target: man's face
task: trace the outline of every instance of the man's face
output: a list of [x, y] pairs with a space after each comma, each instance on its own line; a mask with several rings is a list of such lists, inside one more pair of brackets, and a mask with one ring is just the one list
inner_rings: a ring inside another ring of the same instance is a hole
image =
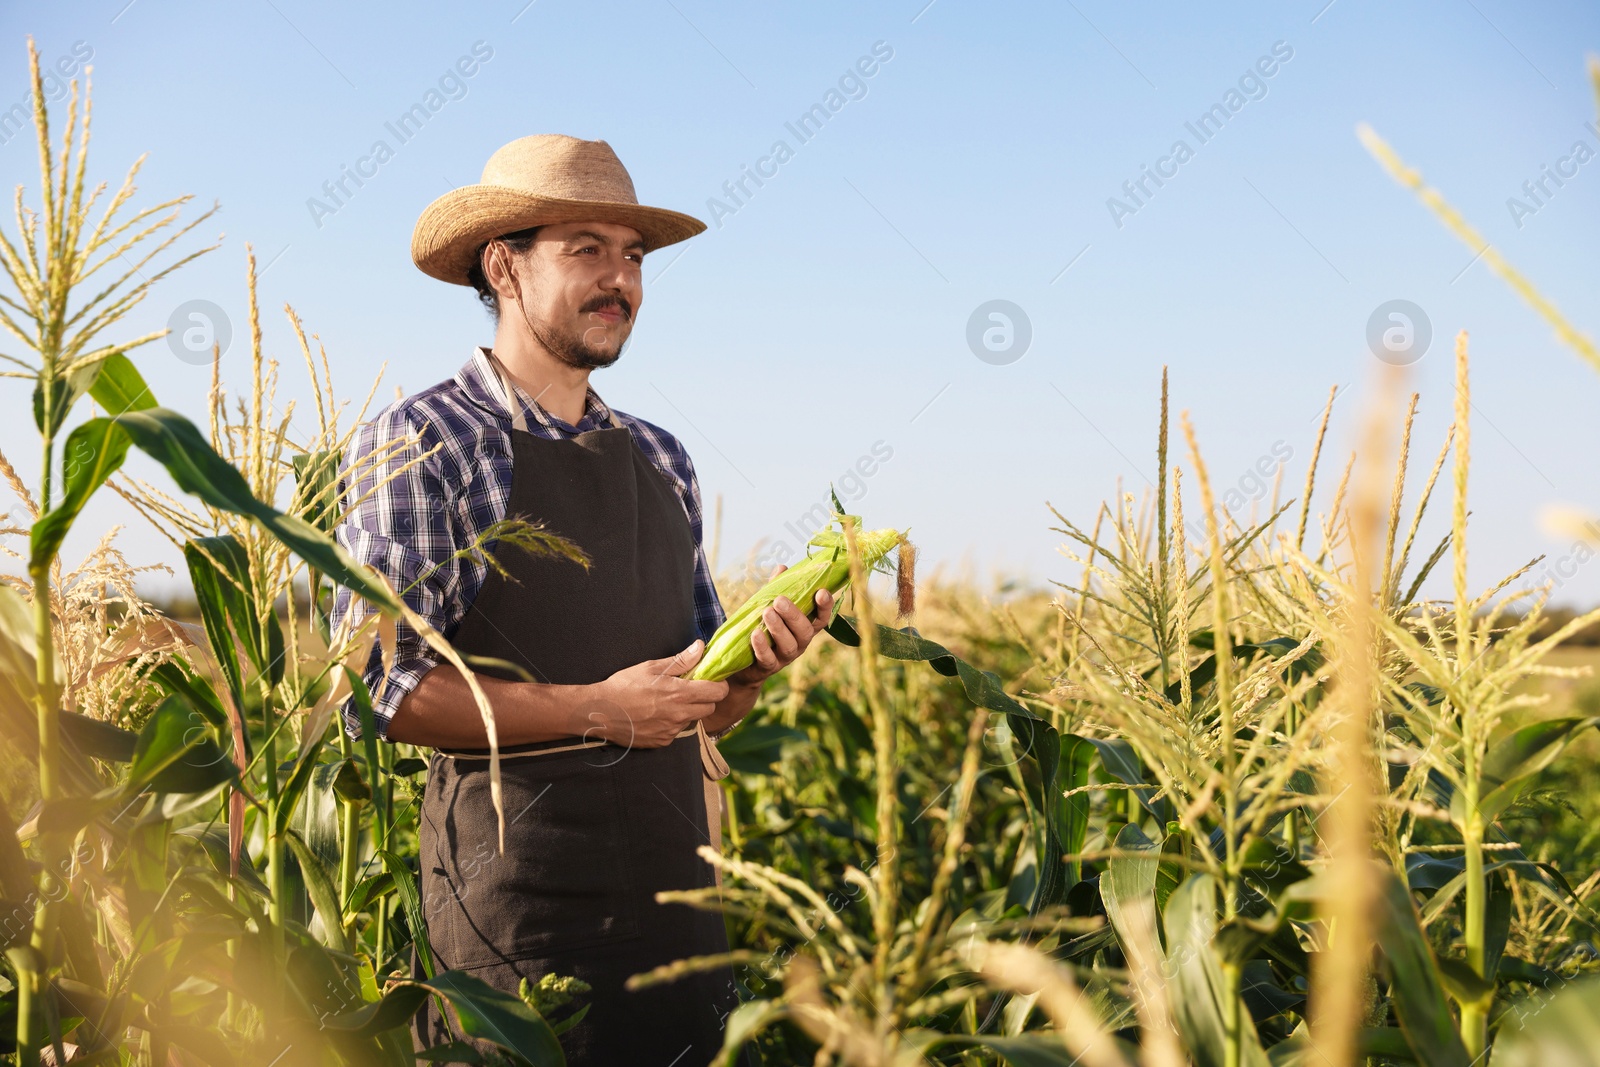
[[[642, 299], [643, 242], [639, 232], [625, 225], [603, 222], [572, 222], [541, 226], [526, 254], [512, 257], [521, 285], [522, 302], [535, 339], [565, 363], [579, 368], [602, 368], [616, 361], [631, 330]], [[516, 315], [515, 298], [502, 292], [500, 313]]]

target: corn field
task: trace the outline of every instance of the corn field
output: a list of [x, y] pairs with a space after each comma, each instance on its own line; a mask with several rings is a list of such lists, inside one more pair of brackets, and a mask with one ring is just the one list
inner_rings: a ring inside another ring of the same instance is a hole
[[[1442, 441], [1413, 440], [1417, 404], [1395, 367], [1376, 384], [1353, 457], [1324, 456], [1332, 395], [1305, 470], [1283, 470], [1264, 513], [1237, 516], [1218, 504], [1203, 456], [1204, 421], [1170, 409], [1167, 380], [1150, 384], [1156, 486], [1081, 516], [1052, 512], [1064, 568], [1052, 589], [998, 594], [899, 565], [900, 605], [869, 576], [897, 538], [839, 514], [830, 560], [811, 580], [851, 590], [827, 642], [771, 681], [752, 715], [719, 745], [729, 765], [719, 887], [674, 897], [724, 915], [733, 951], [634, 976], [638, 987], [731, 963], [741, 991], [718, 1063], [812, 1064], [1217, 1067], [1599, 1063], [1594, 849], [1554, 850], [1529, 829], [1563, 815], [1555, 778], [1600, 719], [1560, 687], [1585, 672], [1552, 656], [1600, 610], [1548, 625], [1548, 590], [1513, 572], [1487, 590], [1467, 586], [1472, 444], [1470, 342], [1456, 337], [1454, 425]], [[353, 565], [330, 536], [343, 510], [336, 469], [368, 407], [341, 399], [327, 356], [290, 307], [269, 331], [246, 263], [251, 363], [242, 384], [213, 378], [207, 410], [195, 421], [160, 405], [136, 367], [140, 348], [163, 335], [124, 336], [120, 323], [165, 276], [216, 246], [183, 252], [207, 218], [182, 198], [138, 207], [135, 165], [117, 187], [87, 184], [90, 102], [75, 86], [57, 139], [30, 43], [41, 171], [36, 196], [0, 234], [10, 292], [0, 296], [14, 411], [31, 404], [44, 462], [32, 477], [0, 457], [0, 471], [28, 518], [0, 593], [0, 912], [0, 1051], [19, 1065], [562, 1064], [561, 1034], [586, 1012], [583, 983], [554, 974], [513, 994], [433, 964], [418, 885], [416, 821], [427, 752], [377, 740], [361, 668], [404, 618], [460, 669], [465, 666], [380, 578]], [[174, 619], [143, 600], [112, 529], [76, 567], [60, 559], [66, 536], [94, 493], [116, 493], [131, 523], [149, 523], [181, 549], [200, 618]], [[1370, 130], [1368, 147], [1469, 243], [1482, 240]], [[298, 364], [310, 380], [316, 433], [296, 439], [279, 377]], [[455, 1029], [450, 1043], [413, 1051], [408, 1020], [432, 997]], [[1588, 358], [1594, 347], [1507, 264], [1491, 263]], [[515, 522], [484, 537], [572, 557], [582, 548]], [[353, 589], [373, 610], [342, 630], [328, 623], [334, 586]], [[121, 470], [131, 447], [156, 460], [169, 481], [148, 484]], [[730, 609], [756, 595], [759, 583], [731, 571], [718, 582]], [[350, 699], [367, 727], [352, 741], [336, 713]]]

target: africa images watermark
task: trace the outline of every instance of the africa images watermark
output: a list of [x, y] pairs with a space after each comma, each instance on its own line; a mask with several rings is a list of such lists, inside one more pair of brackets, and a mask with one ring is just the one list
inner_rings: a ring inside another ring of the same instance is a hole
[[[1266, 497], [1277, 474], [1294, 456], [1294, 448], [1280, 438], [1272, 444], [1270, 451], [1262, 455], [1231, 485], [1219, 484], [1220, 492], [1219, 504], [1222, 515], [1235, 515], [1246, 505], [1258, 502]], [[1194, 515], [1185, 524], [1185, 536], [1190, 545], [1205, 546], [1209, 541], [1209, 532], [1204, 515]]]
[[[1539, 176], [1523, 182], [1520, 187], [1525, 199], [1514, 196], [1507, 198], [1506, 205], [1513, 222], [1519, 230], [1523, 228], [1526, 218], [1537, 214], [1567, 182], [1579, 175], [1581, 167], [1597, 155], [1596, 148], [1581, 138], [1573, 143], [1566, 154], [1557, 158], [1553, 167], [1548, 164], [1541, 165]], [[1593, 122], [1584, 122], [1584, 128], [1600, 142], [1600, 128]]]
[[310, 197], [305, 201], [313, 223], [321, 230], [327, 216], [334, 215], [352, 199], [355, 191], [377, 176], [380, 167], [394, 158], [398, 149], [416, 136], [427, 122], [450, 102], [462, 100], [469, 94], [468, 82], [494, 57], [494, 49], [480, 39], [471, 45], [470, 54], [463, 54], [424, 93], [421, 98], [393, 120], [384, 123], [384, 127], [395, 143], [381, 137], [374, 141], [366, 154], [356, 159], [353, 165], [341, 164], [338, 176], [323, 183], [322, 192], [326, 198]]
[[1174, 141], [1167, 154], [1158, 158], [1153, 165], [1141, 164], [1139, 176], [1124, 182], [1121, 189], [1127, 200], [1114, 196], [1107, 198], [1106, 204], [1111, 220], [1118, 230], [1124, 227], [1123, 217], [1134, 215], [1152, 199], [1156, 191], [1178, 175], [1180, 167], [1194, 157], [1198, 149], [1220, 133], [1227, 122], [1250, 102], [1264, 99], [1269, 93], [1268, 83], [1294, 55], [1294, 49], [1286, 41], [1273, 42], [1269, 55], [1263, 55], [1238, 78], [1237, 88], [1230, 86], [1220, 100], [1184, 126], [1196, 141], [1195, 147], [1183, 138]]
[[1547, 557], [1542, 562], [1537, 575], [1538, 583], [1549, 585], [1553, 591], [1560, 588], [1575, 577], [1579, 572], [1597, 553], [1596, 546], [1600, 546], [1600, 523], [1591, 518], [1582, 522], [1579, 537], [1575, 538], [1566, 552], [1552, 559]]
[[[794, 563], [796, 551], [802, 551], [813, 536], [833, 521], [834, 513], [831, 500], [819, 500], [792, 520], [784, 524], [785, 534], [795, 540], [793, 545], [782, 535], [772, 540], [755, 558], [754, 565], [758, 575], [765, 575], [778, 565]], [[841, 502], [853, 504], [864, 498], [868, 490], [868, 482], [894, 454], [893, 447], [881, 439], [874, 442], [868, 451], [834, 480], [833, 487]]]
[[[59, 102], [69, 92], [69, 80], [94, 58], [94, 48], [84, 40], [78, 40], [72, 46], [70, 52], [59, 57], [53, 64], [40, 66], [41, 86], [46, 99], [51, 102]], [[32, 133], [35, 107], [34, 93], [30, 87], [21, 100], [0, 112], [0, 147], [8, 144], [23, 132]]]
[[727, 200], [712, 196], [706, 200], [706, 209], [715, 226], [720, 229], [724, 218], [735, 214], [753, 198], [754, 192], [779, 174], [781, 166], [796, 156], [796, 146], [802, 146], [814, 138], [831, 118], [842, 110], [849, 101], [864, 99], [868, 93], [867, 81], [895, 56], [893, 48], [884, 41], [873, 42], [870, 55], [860, 56], [853, 66], [842, 73], [834, 86], [827, 88], [820, 102], [814, 103], [794, 120], [783, 124], [796, 143], [793, 147], [786, 138], [775, 139], [767, 154], [755, 160], [754, 165], [742, 164], [738, 176], [723, 183], [722, 190]]

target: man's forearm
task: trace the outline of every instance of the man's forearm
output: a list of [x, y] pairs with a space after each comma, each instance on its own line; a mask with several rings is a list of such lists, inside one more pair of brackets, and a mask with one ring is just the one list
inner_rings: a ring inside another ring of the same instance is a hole
[[[390, 741], [440, 748], [486, 749], [489, 745], [487, 732], [467, 683], [459, 671], [447, 663], [429, 670], [399, 705], [386, 733]], [[581, 735], [586, 727], [582, 707], [590, 698], [587, 685], [550, 685], [497, 679], [477, 673], [476, 678], [494, 713], [499, 746], [508, 746]]]

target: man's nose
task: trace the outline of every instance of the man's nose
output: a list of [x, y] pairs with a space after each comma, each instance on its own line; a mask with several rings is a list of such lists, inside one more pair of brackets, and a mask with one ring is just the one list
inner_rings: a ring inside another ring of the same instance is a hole
[[641, 270], [640, 266], [632, 263], [623, 255], [613, 261], [613, 269], [607, 277], [607, 283], [610, 288], [619, 292], [639, 288]]

